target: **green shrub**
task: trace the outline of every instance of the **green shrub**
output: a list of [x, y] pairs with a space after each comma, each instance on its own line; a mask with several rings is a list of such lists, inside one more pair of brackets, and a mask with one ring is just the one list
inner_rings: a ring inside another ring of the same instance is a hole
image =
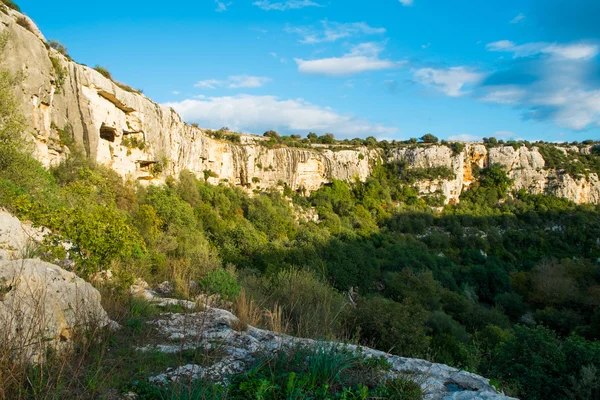
[[64, 85], [66, 78], [68, 75], [68, 70], [62, 66], [62, 63], [58, 57], [49, 56], [52, 64], [55, 80], [57, 91], [60, 92]]
[[226, 300], [232, 301], [239, 295], [241, 288], [236, 275], [229, 270], [223, 269], [219, 269], [210, 272], [200, 279], [198, 283], [202, 291], [208, 294], [218, 294]]
[[106, 68], [99, 66], [101, 65], [96, 65], [93, 69], [100, 73], [100, 74], [106, 78], [111, 80], [113, 79], [111, 74]]

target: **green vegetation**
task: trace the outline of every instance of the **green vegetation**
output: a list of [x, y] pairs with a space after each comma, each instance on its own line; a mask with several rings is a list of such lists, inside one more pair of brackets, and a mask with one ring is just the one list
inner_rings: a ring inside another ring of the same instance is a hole
[[[189, 295], [192, 279], [204, 290], [250, 308], [251, 301], [271, 313], [269, 326], [294, 335], [333, 339], [348, 339], [402, 356], [424, 357], [495, 378], [509, 393], [529, 399], [568, 399], [598, 393], [600, 321], [600, 208], [592, 205], [576, 205], [560, 198], [510, 191], [511, 182], [502, 166], [473, 171], [479, 181], [463, 194], [460, 203], [435, 212], [429, 207], [440, 199], [421, 198], [412, 184], [417, 180], [453, 177], [450, 169], [409, 169], [403, 164], [378, 165], [366, 182], [334, 181], [306, 197], [285, 188], [285, 198], [276, 189], [250, 197], [242, 190], [224, 184], [216, 186], [196, 177], [184, 170], [178, 178], [168, 177], [164, 185], [143, 188], [88, 160], [75, 149], [66, 162], [47, 171], [31, 157], [21, 135], [25, 130], [12, 90], [17, 81], [5, 72], [0, 72], [0, 205], [24, 219], [49, 228], [54, 234], [44, 242], [43, 257], [52, 260], [66, 256], [58, 241], [67, 240], [74, 244], [68, 251], [78, 273], [85, 276], [110, 267], [125, 287], [137, 276], [153, 283], [171, 280], [178, 294]], [[299, 396], [316, 396], [324, 390], [332, 398], [394, 397], [393, 390], [411, 394], [415, 388], [401, 379], [387, 384], [349, 381], [361, 363], [350, 358], [335, 366], [318, 363], [318, 354], [296, 364], [267, 358], [247, 375], [236, 377], [230, 388], [232, 399], [259, 393], [265, 398], [277, 398], [288, 389]], [[122, 321], [128, 335], [143, 334], [145, 310], [125, 300], [128, 319]], [[82, 370], [68, 372], [80, 382], [94, 382], [92, 377], [104, 364], [91, 361], [99, 354], [86, 348]], [[125, 369], [112, 380], [95, 384], [92, 398], [112, 385], [124, 389], [117, 379], [132, 381], [132, 370]], [[34, 380], [34, 372], [26, 373], [36, 387], [60, 387], [56, 380]], [[578, 159], [588, 169], [595, 168], [597, 149]], [[296, 218], [309, 207], [317, 211], [318, 223]], [[140, 383], [159, 356], [156, 360], [136, 367]], [[152, 165], [156, 174], [167, 171], [168, 159]], [[565, 160], [552, 152], [551, 165], [565, 166]], [[67, 129], [60, 135], [67, 145]], [[221, 139], [232, 135], [223, 129]], [[266, 325], [266, 316], [255, 319]], [[316, 134], [307, 140], [321, 140]]]
[[158, 387], [145, 384], [141, 389], [141, 399], [214, 399], [247, 400], [310, 399], [341, 399], [348, 400], [389, 399], [418, 400], [423, 398], [423, 394], [419, 386], [407, 377], [401, 376], [384, 381], [381, 376], [381, 372], [386, 370], [387, 366], [385, 361], [353, 355], [342, 348], [324, 345], [313, 349], [300, 347], [287, 351], [280, 350], [276, 354], [259, 359], [248, 373], [234, 376], [227, 388], [205, 381], [200, 380], [193, 383], [191, 388], [183, 388], [177, 383], [164, 387]]
[[16, 11], [21, 12], [20, 8], [19, 7], [16, 3], [11, 0], [1, 0], [1, 3], [10, 8]]
[[50, 60], [52, 64], [55, 81], [57, 91], [60, 92], [63, 88], [68, 73], [67, 69], [63, 66], [61, 61], [58, 57], [50, 56]]
[[94, 71], [95, 70], [101, 74], [101, 75], [110, 80], [114, 83], [120, 88], [126, 91], [139, 94], [141, 94], [144, 92], [142, 90], [136, 89], [132, 87], [114, 80], [109, 70], [101, 66], [97, 65], [94, 67]]
[[139, 138], [135, 136], [128, 135], [123, 138], [121, 144], [126, 147], [131, 148], [136, 148], [140, 150], [144, 150], [146, 147], [146, 143], [144, 139], [143, 138]]
[[48, 42], [49, 47], [57, 51], [61, 54], [66, 57], [70, 60], [71, 59], [65, 46], [59, 42], [55, 40], [52, 40]]
[[427, 134], [426, 134], [420, 138], [420, 141], [424, 143], [437, 143], [439, 139], [435, 136], [429, 133]]

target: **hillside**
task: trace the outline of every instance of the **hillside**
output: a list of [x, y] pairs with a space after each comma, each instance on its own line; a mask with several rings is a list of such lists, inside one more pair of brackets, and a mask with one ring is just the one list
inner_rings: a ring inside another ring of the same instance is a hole
[[560, 145], [529, 142], [439, 143], [320, 140], [282, 137], [271, 132], [265, 137], [202, 129], [184, 123], [176, 113], [151, 101], [138, 91], [113, 81], [106, 70], [73, 63], [57, 43], [48, 44], [30, 19], [0, 2], [0, 208], [0, 317], [5, 319], [0, 345], [0, 376], [0, 398], [217, 399], [499, 399], [511, 396], [526, 399], [597, 399], [600, 392], [600, 228], [598, 147], [593, 143]]
[[450, 169], [454, 175], [441, 177], [434, 175], [415, 183], [422, 195], [443, 195], [443, 203], [457, 203], [461, 195], [476, 179], [473, 169], [499, 164], [506, 168], [516, 190], [524, 189], [533, 194], [548, 194], [564, 197], [576, 203], [598, 203], [600, 199], [599, 162], [597, 156], [591, 154], [592, 145], [504, 144], [489, 144], [466, 143], [456, 146], [440, 144], [350, 145], [342, 144], [318, 145], [295, 142], [300, 148], [269, 142], [263, 137], [203, 130], [185, 123], [174, 110], [157, 104], [135, 89], [112, 80], [108, 71], [81, 65], [48, 45], [45, 38], [29, 18], [25, 27], [15, 20], [26, 17], [11, 11], [0, 15], [0, 31], [10, 34], [1, 65], [13, 74], [23, 73], [19, 96], [21, 109], [27, 120], [27, 129], [36, 144], [35, 155], [45, 166], [56, 165], [69, 153], [68, 145], [81, 147], [90, 159], [109, 167], [122, 176], [144, 181], [162, 182], [166, 175], [178, 176], [181, 171], [187, 170], [199, 177], [207, 176], [210, 183], [226, 182], [252, 190], [264, 190], [284, 183], [294, 190], [312, 192], [335, 179], [349, 181], [357, 178], [364, 182], [378, 163], [405, 162], [407, 168], [422, 170]]

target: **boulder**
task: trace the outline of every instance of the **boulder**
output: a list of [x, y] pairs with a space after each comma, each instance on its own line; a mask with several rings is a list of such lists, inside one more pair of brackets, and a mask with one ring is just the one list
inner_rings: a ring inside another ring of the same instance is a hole
[[108, 327], [114, 328], [119, 325], [110, 320], [102, 306], [100, 293], [90, 284], [74, 274], [55, 265], [36, 259], [25, 259], [21, 260], [0, 260], [0, 342], [10, 343], [15, 353], [24, 360], [34, 362], [41, 361], [48, 346], [60, 350], [69, 348], [69, 343], [77, 330], [94, 329]]
[[37, 247], [37, 244], [43, 240], [44, 231], [33, 227], [29, 224], [23, 224], [15, 217], [5, 211], [0, 210], [0, 260], [5, 260], [19, 258]]

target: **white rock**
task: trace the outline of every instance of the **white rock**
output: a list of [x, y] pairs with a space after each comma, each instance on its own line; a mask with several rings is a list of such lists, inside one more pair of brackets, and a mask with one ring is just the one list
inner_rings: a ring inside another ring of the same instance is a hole
[[14, 343], [16, 351], [26, 360], [35, 361], [40, 360], [47, 345], [60, 349], [66, 347], [76, 329], [93, 329], [107, 326], [114, 330], [117, 326], [108, 317], [101, 305], [99, 292], [89, 284], [71, 272], [66, 271], [55, 265], [35, 259], [24, 260], [0, 261], [0, 333], [3, 339]]

